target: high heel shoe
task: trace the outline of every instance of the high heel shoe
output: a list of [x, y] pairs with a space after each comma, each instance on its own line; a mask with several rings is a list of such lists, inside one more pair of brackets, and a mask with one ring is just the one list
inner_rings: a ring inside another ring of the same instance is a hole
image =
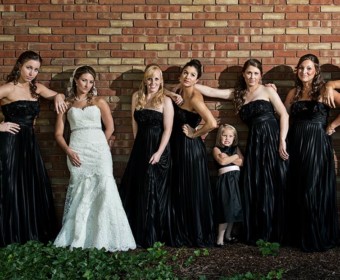
[[229, 237], [231, 238], [226, 238], [225, 237], [224, 242], [228, 244], [233, 244], [238, 242], [238, 239], [234, 237]]

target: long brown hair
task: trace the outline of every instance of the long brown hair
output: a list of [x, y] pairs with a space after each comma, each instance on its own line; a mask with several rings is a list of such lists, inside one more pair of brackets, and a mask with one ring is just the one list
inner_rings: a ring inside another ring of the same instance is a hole
[[292, 102], [294, 102], [298, 101], [301, 97], [303, 88], [303, 84], [299, 78], [298, 75], [298, 70], [300, 66], [305, 60], [309, 60], [313, 62], [316, 72], [314, 77], [312, 81], [312, 89], [310, 93], [309, 92], [309, 97], [313, 100], [318, 100], [320, 96], [320, 91], [321, 87], [325, 84], [325, 82], [321, 74], [321, 69], [318, 58], [315, 55], [311, 54], [306, 54], [300, 58], [297, 65], [295, 69], [296, 74], [295, 79], [296, 92]]
[[[245, 97], [247, 90], [247, 85], [243, 75], [241, 75], [238, 80], [238, 81], [235, 86], [234, 97], [234, 103], [237, 114], [238, 113], [245, 101]], [[262, 65], [260, 61], [256, 59], [248, 59], [244, 64], [242, 70], [242, 74], [245, 73], [246, 69], [250, 66], [257, 67], [260, 71], [262, 77], [262, 73], [263, 75]]]
[[[13, 68], [9, 74], [7, 76], [6, 83], [8, 83], [13, 82], [15, 86], [17, 84], [20, 77], [20, 67], [21, 67], [28, 61], [32, 60], [37, 61], [41, 64], [42, 64], [42, 59], [40, 55], [33, 51], [29, 50], [22, 53], [18, 58]], [[36, 78], [31, 81], [29, 85], [30, 87], [30, 91], [33, 98], [39, 98], [39, 94], [35, 92], [37, 88], [36, 83]]]

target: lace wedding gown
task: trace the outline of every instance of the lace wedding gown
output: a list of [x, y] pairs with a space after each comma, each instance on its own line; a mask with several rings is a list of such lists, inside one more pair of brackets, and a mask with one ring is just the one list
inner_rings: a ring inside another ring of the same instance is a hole
[[73, 166], [67, 157], [67, 163], [71, 176], [66, 197], [63, 224], [62, 228], [54, 243], [57, 246], [66, 247], [97, 248], [99, 249], [104, 248], [109, 251], [127, 250], [137, 248], [125, 213], [123, 208], [112, 171], [112, 160], [110, 150], [106, 139], [101, 127], [101, 116], [100, 109], [96, 106], [89, 106], [82, 109], [73, 107], [68, 111], [67, 116], [71, 129], [70, 148], [77, 152], [81, 161], [81, 166], [77, 167]]

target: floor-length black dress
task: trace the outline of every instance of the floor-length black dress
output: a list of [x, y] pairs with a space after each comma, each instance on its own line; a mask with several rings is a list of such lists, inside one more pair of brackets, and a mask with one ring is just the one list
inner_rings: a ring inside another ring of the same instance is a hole
[[329, 107], [320, 102], [312, 101], [299, 101], [292, 104], [290, 116], [291, 122], [288, 135], [290, 146], [290, 163], [288, 181], [288, 186], [290, 206], [291, 211], [289, 217], [290, 225], [289, 230], [293, 245], [298, 245], [303, 251], [323, 251], [336, 246], [339, 237], [337, 208], [336, 199], [336, 178], [332, 144], [331, 137], [326, 134], [326, 128], [329, 111]]
[[43, 242], [47, 242], [55, 237], [55, 230], [56, 224], [52, 193], [49, 178], [43, 162], [33, 128], [33, 123], [40, 110], [38, 101], [23, 101], [17, 101], [1, 106], [6, 122], [13, 122], [20, 125], [20, 130], [17, 134], [13, 134], [6, 132], [0, 132], [0, 242], [0, 246], [2, 247], [12, 243], [24, 243], [30, 240], [37, 240]]
[[[233, 170], [222, 174], [218, 176], [215, 188], [214, 195], [214, 214], [215, 220], [217, 224], [239, 222], [243, 222], [243, 216], [241, 198], [241, 194], [239, 184], [240, 174], [240, 170]], [[232, 146], [230, 147], [217, 147], [221, 152], [226, 154], [230, 156], [237, 154], [237, 146]], [[218, 169], [225, 167], [236, 166], [232, 163], [225, 165], [220, 165], [219, 163], [215, 162]]]
[[158, 150], [164, 129], [163, 126], [163, 113], [150, 109], [144, 109], [134, 111], [134, 117], [138, 125], [138, 130], [126, 169], [123, 176], [119, 190], [124, 207], [137, 245], [143, 247], [152, 247], [154, 243], [158, 241], [165, 242], [166, 229], [168, 228], [167, 216], [168, 198], [168, 185], [169, 169], [171, 164], [170, 155], [170, 144], [167, 145], [158, 163], [153, 165], [149, 164], [151, 156]]
[[172, 166], [172, 177], [170, 200], [170, 208], [171, 226], [169, 231], [170, 235], [170, 245], [178, 247], [180, 246], [197, 247], [208, 247], [213, 245], [214, 241], [213, 214], [210, 180], [207, 163], [206, 147], [200, 136], [193, 139], [189, 138], [183, 133], [182, 128], [183, 124], [188, 124], [195, 129], [201, 121], [201, 117], [196, 113], [184, 110], [174, 104], [174, 120], [173, 129], [170, 142], [173, 165]]
[[248, 126], [249, 130], [245, 154], [241, 187], [242, 190], [245, 237], [245, 241], [251, 244], [255, 244], [258, 239], [273, 242], [282, 242], [285, 235], [285, 214], [284, 209], [285, 205], [286, 181], [287, 162], [282, 160], [279, 155], [279, 136], [280, 130], [278, 121], [274, 114], [274, 109], [271, 103], [265, 100], [255, 100], [242, 106], [239, 114], [241, 118]]

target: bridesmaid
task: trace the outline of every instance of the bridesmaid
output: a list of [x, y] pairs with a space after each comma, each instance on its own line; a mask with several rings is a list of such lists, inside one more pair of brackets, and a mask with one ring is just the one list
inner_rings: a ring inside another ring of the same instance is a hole
[[12, 243], [25, 243], [30, 240], [37, 240], [46, 243], [55, 237], [56, 223], [51, 185], [47, 172], [42, 159], [39, 147], [34, 131], [34, 123], [40, 111], [39, 101], [41, 97], [55, 102], [55, 108], [58, 113], [65, 111], [67, 106], [64, 102], [65, 96], [51, 90], [36, 81], [42, 61], [40, 55], [32, 51], [25, 51], [18, 58], [4, 85], [0, 86], [0, 98], [1, 106], [5, 119], [0, 124], [0, 244], [0, 248]]
[[[211, 197], [211, 189], [209, 173], [207, 163], [206, 147], [201, 137], [217, 127], [217, 123], [210, 111], [205, 105], [202, 94], [195, 87], [202, 73], [200, 60], [193, 59], [186, 64], [183, 68], [179, 78], [180, 82], [178, 93], [182, 96], [184, 102], [180, 105], [174, 105], [175, 112], [173, 130], [170, 139], [173, 164], [172, 167], [172, 181], [170, 193], [170, 216], [171, 220], [170, 235], [170, 245], [175, 246], [204, 247], [214, 245], [213, 211]], [[204, 122], [200, 126], [202, 118]]]
[[288, 130], [288, 114], [277, 92], [270, 86], [262, 85], [262, 63], [255, 59], [249, 59], [244, 63], [241, 76], [234, 89], [215, 89], [201, 85], [196, 85], [197, 89], [207, 96], [234, 100], [236, 110], [240, 117], [247, 125], [249, 129], [244, 159], [244, 166], [240, 184], [243, 192], [243, 205], [245, 241], [250, 244], [255, 244], [258, 239], [273, 242], [283, 242], [285, 235], [285, 202], [287, 161], [289, 157], [286, 147], [286, 137]]
[[324, 85], [318, 58], [312, 54], [306, 54], [300, 58], [296, 68], [296, 80], [295, 87], [290, 90], [285, 101], [285, 105], [290, 114], [291, 123], [288, 136], [290, 147], [290, 164], [288, 180], [288, 190], [290, 205], [289, 220], [290, 244], [300, 247], [305, 252], [324, 251], [337, 245], [339, 234], [336, 195], [336, 181], [334, 159], [331, 138], [327, 133], [332, 134], [333, 127], [331, 125], [326, 132], [330, 107], [322, 103], [321, 89]]
[[170, 98], [164, 95], [163, 77], [161, 69], [158, 65], [153, 64], [146, 67], [140, 89], [132, 95], [132, 103], [131, 107], [133, 136], [135, 140], [126, 169], [122, 178], [120, 189], [120, 195], [132, 229], [137, 245], [145, 248], [152, 247], [154, 243], [158, 241], [165, 242], [166, 226], [167, 226], [168, 186], [169, 172], [171, 163], [170, 156], [170, 147], [169, 143], [173, 122], [173, 106]]

